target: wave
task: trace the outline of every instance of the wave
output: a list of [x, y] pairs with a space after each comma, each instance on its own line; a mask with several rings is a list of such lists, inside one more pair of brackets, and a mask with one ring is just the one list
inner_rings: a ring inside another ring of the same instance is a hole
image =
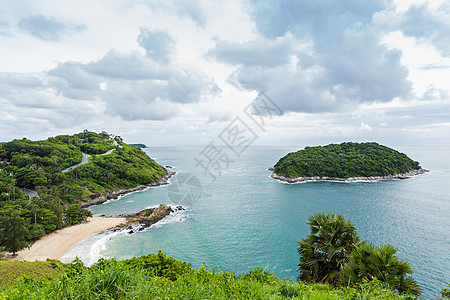
[[[180, 205], [174, 204], [169, 205], [174, 208], [174, 211], [158, 222], [147, 228], [143, 228], [141, 224], [135, 224], [119, 229], [109, 229], [97, 234], [95, 234], [83, 240], [67, 252], [60, 260], [65, 263], [69, 263], [77, 258], [81, 260], [86, 266], [90, 266], [97, 262], [101, 258], [107, 258], [107, 256], [103, 255], [104, 251], [107, 250], [107, 246], [110, 241], [115, 238], [122, 235], [133, 234], [144, 232], [170, 224], [183, 222], [189, 218], [189, 214], [186, 210], [186, 207], [182, 207], [185, 209], [179, 209]], [[147, 208], [154, 208], [154, 206], [148, 206]]]
[[101, 253], [102, 251], [106, 250], [106, 246], [108, 241], [117, 236], [122, 235], [128, 232], [124, 230], [107, 230], [101, 233], [95, 234], [85, 239], [76, 245], [63, 256], [60, 260], [65, 263], [69, 263], [77, 258], [81, 260], [86, 266], [90, 266], [96, 262], [101, 258], [104, 257]]
[[[364, 179], [350, 180], [330, 180], [326, 179], [322, 180], [313, 179], [309, 180], [296, 181], [290, 182], [276, 178], [272, 177], [272, 174], [267, 177], [274, 179], [279, 182], [283, 184], [292, 185], [298, 184], [302, 184], [316, 182], [318, 183], [323, 182], [342, 183], [342, 184], [361, 183], [373, 183], [378, 182], [382, 180], [388, 180], [386, 179], [372, 179], [368, 180]], [[388, 179], [391, 180], [401, 180], [399, 179], [394, 178], [392, 179]]]

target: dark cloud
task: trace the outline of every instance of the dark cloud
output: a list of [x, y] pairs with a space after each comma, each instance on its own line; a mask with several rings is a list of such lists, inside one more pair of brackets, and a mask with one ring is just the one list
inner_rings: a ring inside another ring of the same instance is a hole
[[382, 0], [366, 1], [353, 0], [343, 1], [326, 1], [322, 0], [318, 1], [308, 1], [282, 0], [275, 4], [270, 2], [258, 1], [252, 1], [252, 13], [259, 31], [267, 37], [274, 38], [278, 36], [282, 36], [288, 31], [294, 33], [297, 37], [311, 38], [315, 40], [321, 40], [329, 44], [335, 44], [340, 45], [339, 41], [345, 29], [357, 23], [366, 24], [370, 22], [373, 14], [385, 8], [386, 1]]
[[446, 56], [450, 56], [450, 2], [445, 2], [436, 10], [430, 9], [427, 3], [420, 5], [413, 5], [405, 12], [399, 25], [399, 27], [405, 35], [417, 38], [428, 42], [432, 44]]
[[0, 126], [1, 136], [5, 136], [8, 134], [14, 136], [20, 136], [25, 132], [34, 132], [47, 131], [53, 128], [68, 128], [90, 120], [98, 113], [98, 101], [82, 101], [68, 98], [56, 93], [54, 89], [49, 82], [49, 77], [44, 74], [0, 73]]
[[407, 79], [408, 71], [401, 63], [401, 52], [389, 49], [380, 42], [382, 35], [372, 24], [372, 16], [385, 8], [385, 1], [299, 1], [281, 1], [276, 4], [253, 3], [253, 14], [257, 27], [264, 38], [241, 44], [219, 43], [210, 54], [223, 61], [239, 65], [238, 69], [229, 80], [242, 88], [264, 91], [278, 103], [283, 110], [310, 112], [331, 111], [340, 109], [363, 102], [382, 101], [390, 101], [396, 97], [407, 97], [411, 91], [411, 84]]
[[48, 86], [56, 90], [58, 95], [60, 94], [67, 98], [85, 100], [94, 100], [100, 90], [101, 78], [89, 72], [84, 64], [76, 62], [69, 62], [61, 63], [55, 68], [47, 72], [49, 76], [48, 81]]
[[178, 8], [178, 12], [181, 16], [185, 16], [189, 18], [195, 22], [198, 26], [203, 27], [206, 25], [207, 20], [206, 13], [203, 8], [204, 6], [202, 4], [200, 0], [196, 0], [194, 1], [184, 1], [180, 2], [182, 3]]
[[[99, 92], [98, 97], [107, 103], [108, 113], [119, 116], [126, 120], [157, 120], [170, 118], [178, 113], [178, 105], [181, 104], [197, 102], [205, 95], [216, 93], [218, 89], [213, 80], [205, 75], [201, 70], [194, 67], [179, 67], [171, 64], [159, 63], [152, 61], [148, 58], [137, 53], [132, 53], [123, 56], [115, 62], [120, 66], [123, 64], [123, 60], [128, 61], [132, 60], [143, 61], [143, 64], [128, 64], [136, 67], [127, 69], [117, 68], [118, 75], [110, 68], [110, 72], [104, 73], [103, 64], [88, 64], [87, 69], [94, 74], [108, 74], [108, 76], [103, 78], [106, 87]], [[119, 75], [123, 69], [127, 76], [123, 76]]]
[[3, 94], [8, 93], [15, 89], [22, 88], [39, 88], [43, 86], [43, 82], [39, 76], [34, 74], [13, 73], [9, 73], [3, 72], [5, 73], [0, 73], [0, 92]]
[[88, 72], [101, 77], [112, 78], [117, 78], [133, 80], [152, 79], [166, 79], [169, 77], [167, 65], [158, 64], [158, 63], [144, 56], [135, 50], [135, 52], [123, 53], [116, 50], [111, 50], [104, 56], [100, 60], [91, 62], [83, 67]]
[[32, 36], [41, 40], [48, 41], [59, 41], [63, 36], [70, 35], [77, 33], [85, 29], [85, 25], [66, 23], [60, 22], [52, 18], [48, 18], [42, 15], [30, 16], [32, 17], [23, 18], [18, 24], [19, 29], [28, 34]]
[[174, 47], [174, 43], [173, 39], [170, 34], [166, 31], [158, 30], [152, 30], [141, 28], [140, 33], [137, 40], [139, 44], [142, 48], [146, 50], [146, 56], [156, 61], [168, 62], [173, 51]]
[[[184, 104], [197, 102], [201, 100], [203, 96], [216, 93], [218, 89], [214, 81], [195, 66], [185, 66], [163, 59], [169, 53], [167, 52], [149, 55], [144, 55], [137, 51], [124, 53], [116, 50], [111, 50], [98, 60], [85, 63], [70, 61], [58, 64], [56, 67], [41, 75], [4, 73], [0, 75], [0, 92], [5, 99], [16, 105], [39, 108], [64, 107], [64, 101], [98, 101], [105, 105], [107, 114], [120, 117], [125, 120], [159, 120], [169, 118], [179, 113], [179, 107]], [[149, 39], [155, 36], [160, 37], [156, 41], [171, 43], [169, 35], [162, 36], [160, 32], [143, 31], [146, 36], [139, 41], [150, 50]]]
[[153, 81], [118, 81], [114, 80], [109, 83], [107, 88], [101, 93], [101, 98], [105, 100], [107, 105], [107, 113], [114, 116], [119, 116], [123, 119], [128, 121], [137, 120], [162, 120], [171, 118], [178, 113], [177, 105], [170, 101], [167, 86]]

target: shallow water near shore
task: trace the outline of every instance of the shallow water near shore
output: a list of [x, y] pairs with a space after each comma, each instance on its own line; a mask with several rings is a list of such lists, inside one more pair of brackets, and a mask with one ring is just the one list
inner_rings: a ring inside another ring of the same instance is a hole
[[155, 252], [160, 249], [178, 259], [190, 261], [197, 268], [204, 262], [210, 267], [216, 266], [230, 271], [245, 272], [256, 266], [266, 266], [281, 278], [295, 279], [297, 275], [298, 255], [296, 251], [298, 241], [310, 232], [304, 221], [313, 213], [327, 211], [338, 212], [355, 223], [361, 240], [370, 240], [377, 244], [388, 243], [399, 249], [398, 256], [409, 262], [415, 272], [414, 277], [423, 288], [425, 297], [436, 298], [450, 276], [450, 195], [449, 191], [450, 169], [449, 148], [439, 147], [391, 147], [405, 153], [431, 172], [410, 179], [370, 182], [339, 183], [335, 182], [314, 182], [294, 184], [284, 184], [272, 179], [267, 168], [274, 165], [281, 156], [298, 149], [294, 147], [255, 147], [251, 146], [239, 157], [230, 155], [231, 163], [214, 182], [197, 163], [194, 157], [198, 157], [203, 147], [148, 148], [144, 150], [160, 164], [174, 166], [172, 170], [178, 173], [171, 181], [175, 181], [188, 173], [201, 182], [201, 187], [184, 184], [177, 193], [169, 193], [169, 186], [154, 188], [128, 195], [101, 205], [90, 207], [94, 214], [116, 215], [132, 213], [161, 204], [184, 205], [187, 209], [141, 232], [130, 234], [106, 233], [94, 236], [72, 250], [70, 256], [78, 255], [86, 262], [92, 262], [98, 257], [114, 257], [121, 259]]

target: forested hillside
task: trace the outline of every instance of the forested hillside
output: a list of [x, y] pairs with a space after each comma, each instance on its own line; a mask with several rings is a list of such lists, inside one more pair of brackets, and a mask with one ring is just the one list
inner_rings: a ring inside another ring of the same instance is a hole
[[[63, 135], [49, 138], [43, 141], [33, 141], [22, 139], [0, 144], [0, 247], [8, 244], [10, 239], [14, 240], [18, 234], [24, 236], [26, 240], [30, 241], [59, 228], [78, 223], [91, 213], [84, 209], [80, 205], [91, 199], [99, 196], [108, 191], [148, 184], [157, 180], [167, 172], [140, 149], [123, 143], [121, 137], [109, 135], [105, 132], [99, 133], [85, 131], [71, 136]], [[35, 192], [40, 196], [32, 199], [22, 191]], [[85, 164], [73, 167], [82, 162], [84, 152]], [[16, 247], [20, 249], [23, 244]]]
[[373, 142], [367, 143], [358, 143], [349, 142], [340, 144], [332, 144], [325, 146], [307, 147], [303, 150], [287, 154], [276, 163], [273, 170], [276, 174], [290, 178], [303, 177], [312, 177], [316, 176], [342, 178], [357, 177], [384, 176], [412, 171], [421, 169], [419, 163], [412, 160], [406, 155], [388, 147]]

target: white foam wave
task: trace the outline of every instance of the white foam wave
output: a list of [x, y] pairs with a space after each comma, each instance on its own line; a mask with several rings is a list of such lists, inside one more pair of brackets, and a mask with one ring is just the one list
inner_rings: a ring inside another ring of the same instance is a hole
[[[65, 254], [60, 260], [65, 263], [70, 263], [78, 257], [86, 266], [91, 266], [101, 258], [106, 257], [106, 256], [102, 254], [107, 248], [108, 242], [118, 236], [128, 234], [131, 232], [136, 233], [147, 231], [153, 228], [159, 228], [167, 224], [184, 222], [189, 216], [186, 210], [176, 209], [180, 205], [171, 204], [170, 206], [174, 208], [174, 211], [158, 222], [149, 227], [142, 229], [142, 225], [138, 224], [131, 225], [131, 228], [127, 227], [119, 230], [107, 230], [101, 233], [95, 234], [85, 239], [76, 245]], [[151, 205], [149, 208], [154, 208]]]
[[[277, 178], [273, 178], [270, 174], [268, 177], [274, 179], [279, 182], [283, 184], [292, 185], [297, 184], [301, 184], [315, 182], [326, 182], [341, 183], [345, 184], [358, 183], [362, 183], [360, 182], [367, 183], [371, 183], [378, 182], [381, 180], [388, 180], [386, 179], [370, 179], [364, 180], [366, 179], [350, 180], [317, 180], [315, 179], [298, 181], [292, 182], [288, 182]], [[399, 179], [388, 179], [391, 180], [401, 180]]]

